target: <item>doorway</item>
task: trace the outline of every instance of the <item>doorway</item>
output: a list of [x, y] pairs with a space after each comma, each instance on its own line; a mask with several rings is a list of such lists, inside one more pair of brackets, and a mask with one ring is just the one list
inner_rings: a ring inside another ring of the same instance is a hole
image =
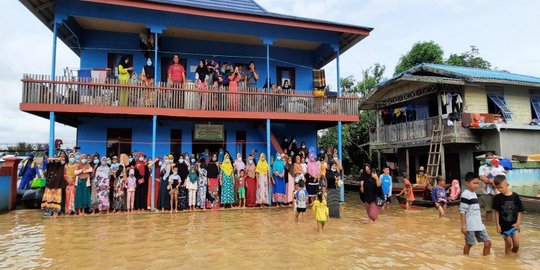
[[236, 152], [234, 153], [230, 153], [236, 157], [236, 153], [240, 153], [241, 153], [242, 157], [242, 159], [247, 159], [246, 152], [246, 140], [247, 134], [246, 136], [246, 131], [236, 131]]
[[295, 69], [290, 67], [283, 67], [279, 66], [276, 68], [277, 78], [277, 85], [279, 86], [283, 86], [286, 79], [287, 80], [289, 81], [290, 87], [292, 89], [296, 89], [295, 74]]
[[[162, 56], [160, 65], [161, 69], [161, 82], [167, 82], [168, 80], [168, 70], [169, 68], [172, 64], [172, 58], [174, 57], [163, 57]], [[188, 71], [187, 66], [187, 59], [185, 58], [180, 58], [179, 60], [179, 64], [183, 66], [186, 73], [186, 80], [187, 78]]]
[[123, 153], [127, 154], [131, 154], [132, 142], [132, 129], [128, 128], [107, 128], [107, 156], [111, 157], [112, 156], [118, 156]]

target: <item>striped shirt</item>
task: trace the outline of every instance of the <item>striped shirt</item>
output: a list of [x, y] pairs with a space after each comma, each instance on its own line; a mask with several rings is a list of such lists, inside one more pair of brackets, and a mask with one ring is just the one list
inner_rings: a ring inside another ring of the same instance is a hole
[[461, 195], [460, 212], [461, 214], [465, 214], [467, 231], [482, 231], [486, 229], [481, 219], [481, 212], [480, 207], [476, 193], [471, 191], [467, 189], [463, 191]]

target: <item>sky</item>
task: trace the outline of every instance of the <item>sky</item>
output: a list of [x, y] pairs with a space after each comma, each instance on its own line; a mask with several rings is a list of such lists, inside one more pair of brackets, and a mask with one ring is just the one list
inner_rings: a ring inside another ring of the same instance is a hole
[[[331, 0], [320, 1], [314, 0], [257, 0], [267, 11], [374, 28], [369, 36], [341, 56], [341, 77], [352, 75], [359, 78], [362, 71], [379, 62], [386, 67], [385, 77], [391, 77], [399, 58], [409, 50], [416, 41], [433, 41], [441, 45], [447, 58], [451, 53], [461, 53], [469, 50], [472, 44], [480, 49], [480, 56], [491, 62], [493, 67], [515, 73], [540, 77], [540, 15], [540, 1], [528, 0], [504, 1], [472, 0]], [[4, 71], [0, 73], [0, 88], [4, 93], [0, 99], [0, 148], [22, 141], [35, 143], [48, 141], [49, 120], [19, 111], [22, 89], [21, 79], [24, 73], [41, 74], [50, 74], [52, 42], [52, 33], [17, 0], [4, 1], [0, 13], [0, 31], [3, 37], [0, 41], [0, 46], [5, 52], [0, 59], [0, 66], [4, 66]], [[57, 55], [57, 74], [65, 67], [78, 67], [79, 59], [66, 45], [59, 41]], [[65, 143], [75, 143], [76, 129], [60, 124], [56, 124], [56, 137], [63, 139]], [[336, 66], [334, 61], [325, 67], [327, 80], [335, 90], [336, 78]]]

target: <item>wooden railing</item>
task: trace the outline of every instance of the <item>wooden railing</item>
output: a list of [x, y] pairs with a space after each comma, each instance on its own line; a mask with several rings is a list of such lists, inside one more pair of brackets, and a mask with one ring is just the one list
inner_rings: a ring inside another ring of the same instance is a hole
[[107, 80], [99, 81], [85, 78], [63, 77], [56, 77], [53, 81], [48, 75], [24, 75], [22, 80], [23, 84], [22, 103], [57, 104], [93, 106], [111, 106], [178, 109], [192, 110], [255, 112], [319, 114], [330, 115], [358, 115], [358, 97], [354, 96], [330, 97], [315, 97], [306, 91], [294, 91], [294, 93], [269, 93], [259, 89], [208, 88], [192, 83], [186, 83], [182, 85], [169, 85], [161, 82], [158, 86], [147, 86], [140, 84], [119, 84], [117, 80]]
[[[413, 142], [424, 141], [431, 140], [433, 126], [438, 125], [439, 117], [433, 117], [425, 119], [390, 125], [385, 125], [378, 127], [376, 132], [370, 134], [370, 143], [401, 143], [405, 144]], [[447, 141], [453, 139], [450, 137], [460, 138], [466, 140], [473, 141], [476, 139], [471, 130], [463, 127], [462, 126], [460, 121], [454, 121], [454, 126], [448, 126], [444, 120], [443, 121], [444, 132], [443, 134]]]

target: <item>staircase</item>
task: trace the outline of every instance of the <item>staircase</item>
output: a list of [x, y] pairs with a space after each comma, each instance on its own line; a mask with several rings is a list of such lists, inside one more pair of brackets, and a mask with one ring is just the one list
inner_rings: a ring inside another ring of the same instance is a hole
[[[270, 136], [271, 143], [274, 148], [276, 152], [280, 153], [284, 152], [283, 151], [278, 140], [276, 138], [272, 132], [271, 131]], [[261, 126], [259, 126], [256, 128], [263, 142], [266, 142], [266, 129]]]
[[433, 123], [432, 131], [432, 135], [428, 154], [428, 158], [426, 174], [432, 179], [438, 176], [440, 167], [442, 151], [443, 135], [444, 128], [442, 119], [439, 117], [438, 121]]

